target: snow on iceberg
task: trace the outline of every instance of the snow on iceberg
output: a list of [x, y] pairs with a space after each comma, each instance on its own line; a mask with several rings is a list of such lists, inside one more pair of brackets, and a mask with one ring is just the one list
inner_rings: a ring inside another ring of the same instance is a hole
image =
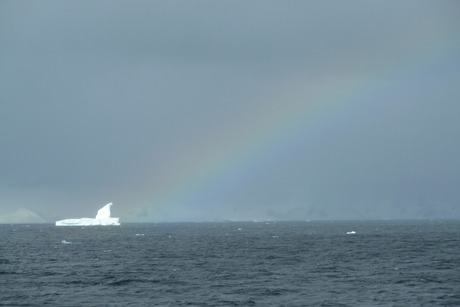
[[98, 210], [97, 214], [95, 218], [68, 219], [56, 221], [55, 225], [58, 226], [116, 226], [120, 225], [119, 218], [110, 217], [111, 213], [109, 208], [114, 204], [110, 203]]

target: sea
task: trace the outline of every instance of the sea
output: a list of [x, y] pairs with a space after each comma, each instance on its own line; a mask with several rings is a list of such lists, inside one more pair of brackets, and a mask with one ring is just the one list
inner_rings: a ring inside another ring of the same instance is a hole
[[177, 223], [123, 224], [119, 226], [59, 227], [49, 224], [24, 224], [0, 225], [0, 306], [276, 306], [460, 306], [460, 220], [423, 221], [332, 221]]

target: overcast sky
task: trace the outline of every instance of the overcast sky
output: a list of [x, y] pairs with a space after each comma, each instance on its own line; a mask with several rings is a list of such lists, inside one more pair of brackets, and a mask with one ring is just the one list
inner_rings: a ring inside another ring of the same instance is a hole
[[92, 217], [105, 203], [113, 202], [112, 215], [128, 222], [274, 219], [280, 220], [432, 218], [460, 218], [460, 5], [458, 1], [71, 1], [15, 1], [0, 1], [0, 222], [51, 222], [63, 218]]

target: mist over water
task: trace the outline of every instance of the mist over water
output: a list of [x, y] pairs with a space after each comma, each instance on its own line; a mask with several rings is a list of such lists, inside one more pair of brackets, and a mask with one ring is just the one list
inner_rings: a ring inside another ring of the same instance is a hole
[[126, 224], [116, 227], [56, 227], [52, 225], [0, 225], [0, 306], [41, 306], [46, 304], [57, 306], [309, 306], [458, 306], [460, 302], [460, 276], [458, 266], [460, 262], [460, 221], [378, 221], [356, 222], [283, 222], [144, 224]]

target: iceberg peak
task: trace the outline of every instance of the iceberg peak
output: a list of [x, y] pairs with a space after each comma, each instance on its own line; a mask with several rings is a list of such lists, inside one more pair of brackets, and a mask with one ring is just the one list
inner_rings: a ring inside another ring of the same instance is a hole
[[111, 213], [110, 208], [113, 205], [111, 201], [110, 203], [106, 204], [105, 206], [98, 210], [96, 217], [96, 219], [101, 219], [110, 218]]

